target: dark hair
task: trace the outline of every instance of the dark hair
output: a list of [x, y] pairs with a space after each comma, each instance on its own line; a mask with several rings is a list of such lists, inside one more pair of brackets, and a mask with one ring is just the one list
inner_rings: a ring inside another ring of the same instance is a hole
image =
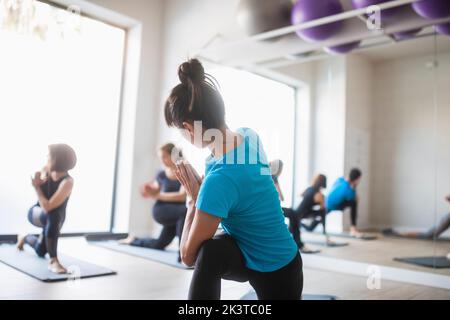
[[318, 174], [318, 175], [314, 177], [312, 185], [315, 189], [326, 188], [327, 186], [327, 180], [326, 176], [322, 174]]
[[349, 180], [352, 182], [359, 179], [362, 175], [362, 174], [361, 170], [357, 168], [354, 168], [350, 171], [349, 176]]
[[205, 73], [204, 68], [198, 59], [192, 59], [180, 65], [178, 72], [179, 79], [181, 83], [172, 90], [170, 95], [165, 104], [165, 118], [168, 126], [174, 126], [178, 128], [183, 128], [183, 123], [188, 122], [192, 123], [196, 121], [201, 121], [204, 129], [221, 129], [225, 124], [225, 108], [223, 99], [218, 89], [216, 80], [211, 76]]
[[77, 159], [75, 151], [69, 146], [65, 144], [53, 144], [48, 147], [49, 151], [50, 158], [52, 161], [50, 171], [65, 172], [73, 169], [77, 163]]
[[174, 145], [176, 144], [171, 143], [167, 143], [159, 147], [159, 151], [160, 150], [167, 153], [168, 154], [172, 157], [173, 157], [172, 160], [176, 160], [174, 162], [179, 161], [177, 160], [183, 159], [183, 154], [182, 149], [179, 148]]

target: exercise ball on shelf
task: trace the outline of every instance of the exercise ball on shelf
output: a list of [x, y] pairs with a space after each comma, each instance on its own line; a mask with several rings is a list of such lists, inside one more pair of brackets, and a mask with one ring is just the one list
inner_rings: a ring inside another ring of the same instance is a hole
[[444, 24], [436, 25], [435, 28], [436, 32], [442, 35], [450, 36], [450, 23], [448, 23]]
[[[292, 10], [291, 21], [294, 25], [338, 14], [343, 12], [343, 7], [339, 0], [298, 0]], [[328, 24], [297, 31], [298, 36], [308, 42], [319, 42], [330, 38], [337, 34], [342, 27], [343, 23], [342, 21], [337, 21]]]
[[355, 41], [357, 42], [353, 42], [335, 46], [332, 46], [324, 48], [324, 51], [331, 54], [345, 54], [350, 52], [358, 47], [359, 47], [361, 41]]
[[[356, 9], [360, 9], [375, 5], [378, 5], [387, 2], [394, 1], [392, 0], [352, 0], [352, 6]], [[401, 7], [394, 7], [396, 8], [386, 9], [381, 11], [381, 19], [384, 20], [391, 18], [401, 10]]]
[[412, 38], [422, 30], [420, 27], [419, 29], [415, 29], [406, 31], [393, 33], [392, 36], [397, 40], [406, 40]]
[[[290, 26], [290, 15], [293, 5], [291, 0], [241, 0], [238, 7], [237, 16], [237, 21], [241, 28], [244, 30], [246, 34], [250, 36]], [[271, 40], [275, 40], [280, 38], [278, 37], [275, 39], [268, 39]]]
[[450, 0], [421, 0], [416, 2], [411, 5], [416, 12], [418, 14], [424, 18], [429, 19], [437, 19], [444, 18], [450, 16]]

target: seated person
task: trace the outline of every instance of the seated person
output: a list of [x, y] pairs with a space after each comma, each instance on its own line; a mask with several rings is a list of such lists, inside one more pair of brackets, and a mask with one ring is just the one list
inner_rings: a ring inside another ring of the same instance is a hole
[[336, 211], [343, 211], [347, 208], [351, 208], [351, 220], [350, 235], [354, 237], [359, 238], [364, 235], [358, 231], [357, 226], [357, 219], [358, 199], [356, 190], [362, 176], [362, 172], [358, 169], [355, 168], [350, 171], [348, 178], [343, 177], [339, 178], [332, 187], [330, 191], [326, 200], [326, 204], [327, 212]]
[[182, 187], [175, 174], [176, 167], [174, 162], [183, 157], [180, 150], [176, 148], [174, 144], [170, 143], [163, 146], [159, 149], [158, 154], [164, 166], [164, 170], [160, 171], [157, 175], [155, 181], [144, 184], [141, 188], [141, 195], [145, 198], [150, 198], [156, 200], [153, 210], [153, 219], [164, 227], [157, 239], [151, 238], [139, 238], [132, 236], [120, 241], [121, 244], [143, 247], [160, 250], [164, 250], [177, 236], [180, 242], [187, 210], [186, 205], [186, 192]]
[[28, 235], [24, 237], [19, 237], [17, 244], [18, 250], [23, 251], [26, 244], [32, 247], [38, 256], [43, 258], [47, 253], [50, 258], [48, 268], [51, 272], [58, 274], [63, 274], [67, 273], [67, 269], [61, 264], [58, 258], [58, 239], [66, 217], [66, 208], [73, 188], [74, 182], [73, 178], [69, 175], [69, 171], [75, 167], [77, 160], [75, 152], [70, 146], [63, 144], [57, 144], [48, 146], [49, 151], [47, 164], [41, 172], [36, 172], [32, 180], [32, 185], [34, 188], [38, 201], [28, 212], [28, 219], [31, 224], [43, 230], [40, 236]]
[[[432, 227], [428, 230], [424, 232], [419, 232], [415, 231], [409, 232], [399, 232], [392, 229], [387, 229], [382, 232], [386, 235], [394, 235], [403, 237], [412, 238], [432, 240], [441, 236], [444, 232], [450, 228], [450, 209], [449, 212], [443, 216], [440, 220], [438, 224]], [[445, 198], [450, 203], [450, 195]]]
[[[285, 215], [289, 220], [289, 229], [293, 236], [299, 248], [302, 253], [312, 253], [312, 251], [308, 248], [305, 245], [301, 240], [300, 227], [301, 225], [305, 226], [308, 230], [312, 231], [319, 223], [323, 223], [323, 231], [326, 235], [325, 220], [326, 213], [325, 204], [325, 198], [323, 194], [322, 189], [326, 188], [327, 180], [325, 175], [319, 174], [314, 179], [312, 185], [305, 190], [302, 195], [303, 197], [302, 201], [296, 210], [283, 208]], [[312, 218], [313, 220], [311, 226], [306, 226], [300, 223], [304, 218]]]

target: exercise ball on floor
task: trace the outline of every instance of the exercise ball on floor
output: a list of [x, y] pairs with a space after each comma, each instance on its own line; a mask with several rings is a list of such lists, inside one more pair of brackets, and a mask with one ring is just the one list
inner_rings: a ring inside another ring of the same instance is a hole
[[[356, 9], [360, 9], [375, 5], [378, 5], [387, 2], [394, 1], [392, 0], [352, 0], [352, 6]], [[394, 7], [396, 8], [386, 9], [381, 11], [381, 19], [384, 20], [391, 18], [401, 10], [401, 7]]]
[[429, 19], [435, 19], [444, 18], [450, 16], [450, 0], [421, 0], [416, 2], [411, 5], [416, 12], [418, 14], [424, 18]]
[[442, 35], [445, 35], [450, 36], [450, 23], [448, 23], [444, 24], [436, 25], [435, 28], [436, 32]]
[[[292, 14], [291, 21], [294, 25], [341, 13], [343, 12], [343, 7], [339, 0], [298, 0], [292, 10]], [[330, 38], [337, 34], [342, 27], [343, 23], [341, 20], [333, 23], [296, 31], [298, 36], [308, 42], [319, 42]]]
[[415, 29], [401, 32], [394, 33], [392, 34], [396, 40], [406, 40], [412, 38], [422, 30], [420, 27], [419, 29]]
[[241, 0], [238, 7], [237, 18], [238, 23], [245, 32], [249, 36], [258, 34], [290, 26], [290, 15], [292, 8], [292, 0]]
[[332, 46], [324, 48], [324, 51], [331, 54], [345, 54], [350, 52], [358, 47], [361, 41], [355, 41], [357, 42], [353, 42], [335, 46]]

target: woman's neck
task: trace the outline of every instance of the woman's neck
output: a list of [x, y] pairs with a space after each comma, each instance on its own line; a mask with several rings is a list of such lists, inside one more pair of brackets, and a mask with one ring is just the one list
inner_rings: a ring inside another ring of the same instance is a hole
[[237, 148], [243, 141], [243, 137], [237, 133], [232, 131], [227, 127], [220, 130], [221, 134], [221, 137], [215, 139], [208, 147], [212, 153], [215, 158], [219, 158], [223, 156], [227, 153]]

